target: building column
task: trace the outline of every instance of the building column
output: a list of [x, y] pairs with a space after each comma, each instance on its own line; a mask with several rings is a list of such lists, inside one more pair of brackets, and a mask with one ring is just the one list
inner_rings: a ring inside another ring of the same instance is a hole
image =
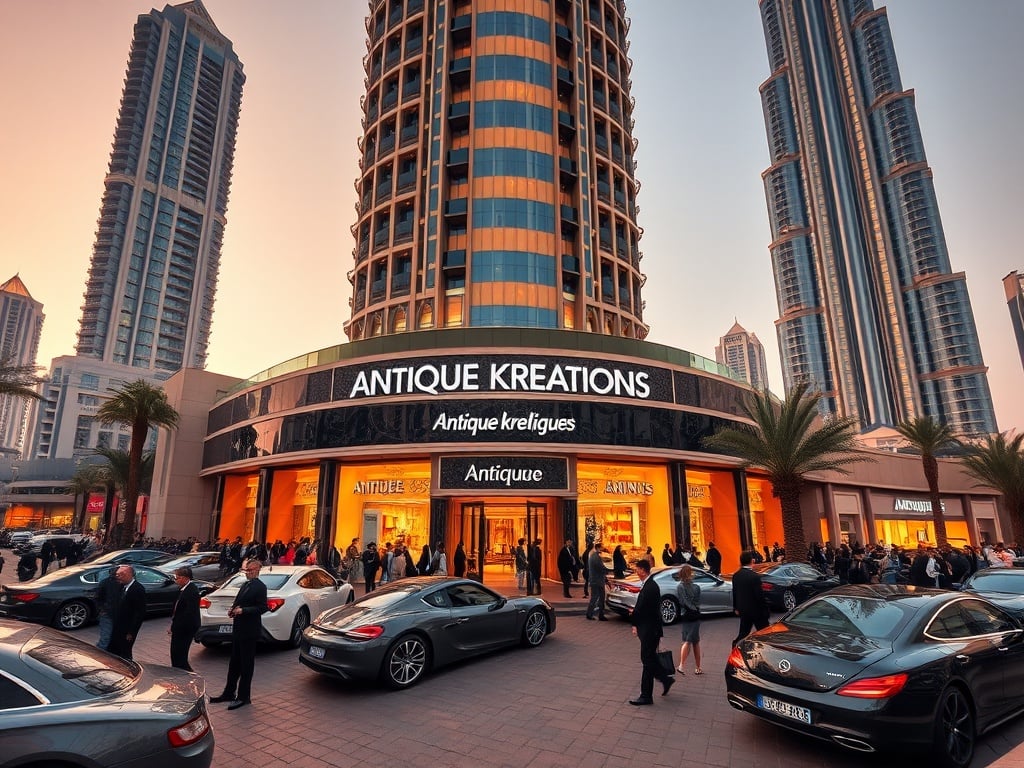
[[582, 550], [586, 543], [576, 541], [576, 537], [578, 529], [578, 503], [576, 498], [563, 498], [561, 504], [563, 528], [562, 540], [558, 544], [560, 549], [565, 540], [569, 539], [573, 540], [578, 549]]
[[754, 548], [752, 525], [745, 469], [737, 469], [732, 471], [733, 475], [737, 509], [739, 537], [742, 550], [750, 550]]
[[337, 508], [338, 476], [338, 462], [334, 460], [322, 460], [319, 466], [315, 536], [320, 545], [317, 554], [317, 563], [329, 563], [329, 554], [334, 541], [335, 519], [335, 512]]
[[965, 521], [968, 525], [969, 539], [969, 543], [973, 546], [979, 546], [975, 543], [980, 541], [980, 533], [977, 527], [977, 522], [974, 513], [970, 495], [968, 494], [962, 494], [960, 498]]
[[[841, 528], [840, 523], [833, 499], [834, 486], [830, 483], [825, 483], [822, 487], [822, 506], [826, 522], [828, 535], [828, 539], [837, 549], [841, 540]], [[826, 542], [821, 542], [823, 546]]]
[[431, 497], [430, 502], [429, 544], [432, 552], [437, 542], [444, 541], [448, 524], [448, 510], [449, 502], [448, 498], [443, 498]]
[[875, 518], [872, 506], [871, 489], [866, 487], [861, 489], [861, 493], [864, 523], [867, 528], [865, 540], [861, 545], [866, 546], [873, 544], [876, 535]]
[[691, 545], [690, 515], [688, 507], [688, 487], [686, 477], [686, 465], [682, 462], [674, 462], [669, 465], [669, 481], [671, 512], [671, 529], [673, 533], [673, 545], [682, 544], [689, 549]]
[[222, 512], [225, 484], [225, 475], [217, 475], [215, 478], [215, 483], [212, 508], [208, 532], [208, 541], [215, 542], [218, 538], [220, 521]]
[[257, 489], [256, 504], [253, 527], [253, 540], [260, 542], [265, 542], [268, 522], [274, 468], [265, 467], [260, 469]]

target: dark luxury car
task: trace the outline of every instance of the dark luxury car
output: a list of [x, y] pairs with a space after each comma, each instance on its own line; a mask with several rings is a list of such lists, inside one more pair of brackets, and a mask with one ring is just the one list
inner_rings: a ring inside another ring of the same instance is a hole
[[323, 612], [305, 631], [300, 645], [300, 662], [318, 672], [343, 679], [380, 679], [391, 688], [402, 689], [414, 685], [429, 671], [466, 658], [516, 644], [534, 648], [555, 630], [555, 613], [551, 605], [538, 596], [505, 597], [472, 580], [441, 577], [418, 577], [401, 580], [369, 593], [352, 604]]
[[195, 552], [176, 556], [169, 560], [153, 565], [157, 569], [170, 575], [178, 568], [186, 566], [191, 568], [193, 579], [214, 583], [222, 581], [225, 575], [220, 566], [220, 552], [214, 551], [210, 552]]
[[982, 596], [1013, 614], [1019, 619], [1024, 620], [1024, 570], [1005, 568], [987, 568], [976, 572], [966, 579], [961, 586], [962, 591]]
[[752, 566], [754, 570], [760, 574], [765, 597], [770, 609], [777, 611], [788, 611], [809, 598], [836, 587], [840, 585], [839, 578], [826, 576], [810, 565], [803, 563], [766, 563]]
[[57, 766], [71, 768], [110, 766], [125, 768], [208, 768], [213, 760], [214, 736], [206, 710], [204, 678], [175, 669], [127, 661], [52, 629], [0, 619], [0, 737], [5, 765]]
[[[0, 587], [0, 616], [52, 625], [65, 630], [78, 629], [97, 618], [96, 594], [100, 580], [115, 570], [117, 566], [109, 564], [98, 565], [90, 564], [69, 566], [24, 583]], [[147, 613], [171, 612], [180, 589], [169, 575], [146, 566], [135, 565], [135, 578], [146, 589]], [[201, 596], [213, 590], [214, 585], [196, 580]]]
[[[700, 611], [701, 615], [718, 614], [732, 614], [733, 610], [731, 577], [715, 576], [709, 572], [695, 568], [693, 572], [693, 581], [700, 589]], [[677, 621], [681, 615], [680, 605], [677, 596], [679, 565], [654, 567], [651, 572], [661, 592], [661, 616], [664, 624], [671, 624]], [[632, 612], [642, 585], [638, 577], [631, 576], [624, 579], [613, 579], [607, 592], [606, 603], [608, 609], [625, 616]]]
[[155, 567], [168, 562], [173, 559], [174, 555], [161, 550], [147, 549], [123, 549], [107, 552], [88, 560], [89, 565], [108, 564], [142, 564]]
[[991, 602], [969, 594], [925, 588], [878, 584], [839, 587], [798, 607], [772, 625], [745, 638], [731, 651], [725, 672], [728, 702], [734, 707], [784, 727], [858, 751], [888, 753], [894, 750], [931, 751], [936, 758], [927, 765], [965, 768], [972, 760], [976, 737], [1024, 709], [1024, 628], [1015, 618]]

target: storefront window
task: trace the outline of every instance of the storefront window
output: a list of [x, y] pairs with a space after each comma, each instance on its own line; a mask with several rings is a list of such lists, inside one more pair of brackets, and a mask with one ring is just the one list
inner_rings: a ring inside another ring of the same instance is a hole
[[224, 478], [224, 490], [218, 537], [233, 539], [239, 535], [247, 542], [251, 541], [253, 536], [259, 478], [257, 474], [249, 475], [232, 475]]
[[577, 467], [578, 513], [579, 528], [577, 534], [577, 541], [580, 551], [584, 549], [588, 541], [600, 541], [609, 552], [621, 545], [628, 562], [637, 559], [650, 547], [656, 552], [660, 552], [665, 542], [671, 541], [672, 533], [667, 474], [664, 466], [591, 464], [580, 462]]
[[415, 560], [423, 545], [428, 543], [430, 526], [430, 465], [426, 462], [344, 466], [341, 471], [338, 518], [336, 541], [348, 544], [353, 537], [360, 537], [360, 547], [365, 547], [369, 542], [403, 544], [412, 552]]

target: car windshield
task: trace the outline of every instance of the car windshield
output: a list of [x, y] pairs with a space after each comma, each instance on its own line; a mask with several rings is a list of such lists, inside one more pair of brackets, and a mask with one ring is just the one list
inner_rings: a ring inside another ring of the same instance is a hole
[[1024, 594], [1024, 576], [1012, 571], [1004, 573], [997, 569], [992, 571], [978, 573], [971, 579], [969, 585], [972, 590], [983, 592], [999, 592], [1017, 594]]
[[[265, 572], [260, 574], [258, 578], [266, 585], [268, 591], [279, 590], [286, 584], [291, 574], [275, 573], [267, 573]], [[234, 576], [221, 587], [226, 588], [240, 588], [246, 580], [245, 573], [239, 573]]]
[[135, 662], [126, 660], [71, 638], [48, 635], [45, 640], [38, 636], [26, 643], [22, 650], [22, 654], [51, 669], [65, 679], [70, 681], [92, 696], [99, 696], [124, 690], [132, 686], [141, 674], [141, 667]]
[[857, 596], [828, 595], [796, 608], [785, 621], [787, 626], [882, 640], [891, 640], [897, 635], [910, 613], [910, 609], [895, 601]]

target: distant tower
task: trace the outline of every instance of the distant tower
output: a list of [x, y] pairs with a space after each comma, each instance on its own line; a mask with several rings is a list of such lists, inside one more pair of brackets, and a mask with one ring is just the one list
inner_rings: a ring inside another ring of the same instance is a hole
[[169, 375], [184, 367], [205, 367], [224, 229], [244, 74], [230, 41], [219, 32], [200, 0], [195, 0], [138, 16], [133, 37], [83, 305], [77, 344], [77, 355]]
[[372, 0], [369, 5], [363, 125], [353, 267], [348, 275], [354, 290], [345, 333], [353, 340], [431, 328], [492, 326], [571, 329], [638, 339], [645, 338], [640, 260], [633, 116], [625, 2], [571, 0], [516, 2], [472, 2], [468, 0]]
[[871, 0], [759, 0], [771, 74], [760, 88], [771, 162], [763, 177], [772, 232], [771, 252], [779, 311], [776, 323], [786, 390], [804, 380], [823, 393], [822, 410], [857, 419], [863, 432], [919, 417], [933, 417], [963, 435], [994, 433], [997, 423], [964, 272], [952, 273], [932, 179], [924, 149], [912, 90], [903, 89], [885, 8], [875, 9]]
[[[42, 304], [33, 299], [20, 277], [16, 275], [0, 286], [0, 360], [11, 366], [35, 366], [38, 347], [44, 317]], [[24, 399], [7, 395], [0, 395], [0, 454], [16, 455], [21, 452], [27, 415], [32, 404]]]
[[749, 383], [754, 389], [763, 390], [768, 388], [768, 381], [764, 347], [755, 334], [747, 332], [737, 321], [724, 336], [720, 338], [719, 344], [715, 349], [717, 363], [727, 366]]
[[95, 423], [94, 416], [107, 390], [140, 378], [157, 384], [182, 368], [205, 368], [226, 216], [244, 75], [231, 43], [217, 28], [200, 0], [193, 0], [139, 16], [135, 25], [82, 309], [75, 356], [54, 358], [32, 429], [31, 458], [63, 458], [86, 454], [98, 447], [117, 447], [124, 442], [124, 433]]
[[1024, 367], [1024, 275], [1020, 275], [1017, 271], [1013, 271], [1003, 278], [1003, 285], [1008, 307], [1022, 365]]

